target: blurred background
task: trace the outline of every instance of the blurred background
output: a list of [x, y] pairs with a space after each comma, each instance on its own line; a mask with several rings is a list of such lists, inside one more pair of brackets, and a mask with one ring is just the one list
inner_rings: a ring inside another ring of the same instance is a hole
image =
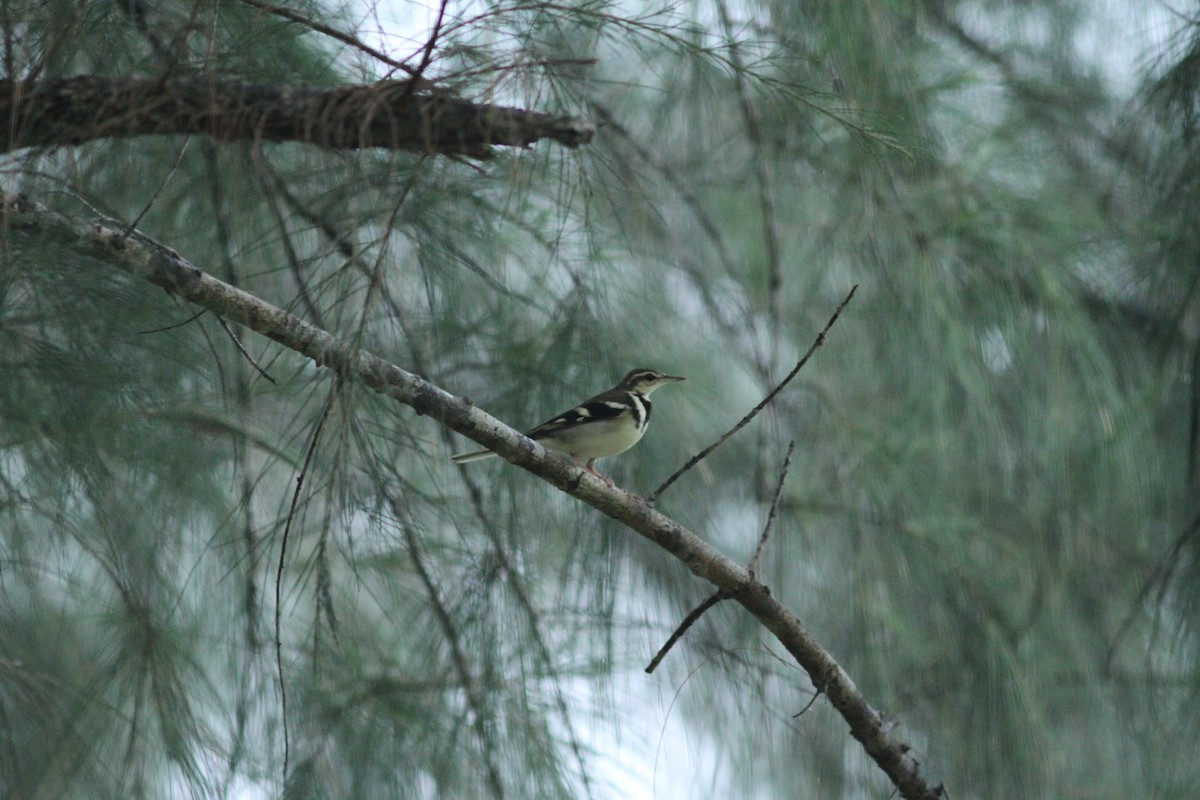
[[[829, 649], [951, 798], [1196, 798], [1200, 784], [1194, 744], [1200, 724], [1200, 137], [1200, 16], [1194, 4], [1057, 0], [553, 2], [274, 6], [254, 0], [97, 0], [2, 4], [7, 78], [198, 76], [318, 87], [404, 77], [355, 42], [380, 50], [466, 98], [583, 117], [599, 126], [594, 142], [573, 151], [548, 142], [483, 160], [164, 135], [4, 154], [0, 185], [79, 216], [100, 212], [138, 228], [208, 271], [382, 356], [525, 430], [643, 365], [689, 378], [655, 395], [654, 423], [636, 449], [599, 467], [643, 496], [741, 417], [793, 366], [854, 284], [860, 288], [816, 356], [763, 415], [664, 494], [657, 506], [742, 564], [753, 554], [790, 441], [797, 447], [759, 575]], [[893, 789], [823, 698], [811, 704], [813, 686], [773, 639], [732, 603], [713, 608], [651, 676], [642, 671], [674, 627], [711, 590], [647, 541], [499, 459], [457, 468], [447, 458], [473, 443], [234, 325], [251, 363], [217, 320], [60, 243], [7, 237], [0, 261], [0, 793], [7, 797], [887, 798]]]

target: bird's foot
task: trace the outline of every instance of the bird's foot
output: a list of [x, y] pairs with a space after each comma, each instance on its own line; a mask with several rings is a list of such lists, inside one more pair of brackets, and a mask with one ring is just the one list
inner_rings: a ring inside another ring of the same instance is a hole
[[600, 473], [589, 465], [585, 465], [584, 469], [605, 482], [609, 487], [616, 488], [612, 479]]

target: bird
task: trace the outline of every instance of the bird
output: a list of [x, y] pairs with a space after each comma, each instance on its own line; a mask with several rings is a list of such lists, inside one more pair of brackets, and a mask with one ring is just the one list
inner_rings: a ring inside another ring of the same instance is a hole
[[[597, 459], [622, 453], [634, 446], [644, 436], [651, 414], [650, 394], [666, 384], [683, 381], [685, 377], [668, 375], [654, 369], [634, 368], [617, 385], [540, 424], [525, 434], [547, 449], [568, 455], [590, 473], [611, 484], [611, 480], [593, 469]], [[489, 449], [452, 455], [452, 462], [460, 465], [497, 455]]]

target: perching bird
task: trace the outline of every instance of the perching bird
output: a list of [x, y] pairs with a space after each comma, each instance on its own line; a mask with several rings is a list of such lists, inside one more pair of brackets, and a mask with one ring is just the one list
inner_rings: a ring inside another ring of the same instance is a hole
[[[594, 475], [609, 481], [592, 467], [597, 459], [622, 453], [637, 443], [646, 431], [651, 414], [650, 394], [658, 388], [669, 383], [683, 381], [683, 377], [671, 376], [652, 369], [639, 368], [630, 371], [617, 386], [595, 396], [530, 430], [526, 435], [548, 449], [568, 455]], [[452, 456], [453, 463], [460, 464], [495, 456], [489, 449]]]

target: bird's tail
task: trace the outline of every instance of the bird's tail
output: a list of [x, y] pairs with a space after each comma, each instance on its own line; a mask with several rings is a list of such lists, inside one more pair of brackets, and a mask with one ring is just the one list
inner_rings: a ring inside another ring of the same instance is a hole
[[463, 464], [495, 456], [497, 454], [489, 450], [482, 450], [473, 452], [463, 453], [452, 456], [451, 461], [456, 464]]

